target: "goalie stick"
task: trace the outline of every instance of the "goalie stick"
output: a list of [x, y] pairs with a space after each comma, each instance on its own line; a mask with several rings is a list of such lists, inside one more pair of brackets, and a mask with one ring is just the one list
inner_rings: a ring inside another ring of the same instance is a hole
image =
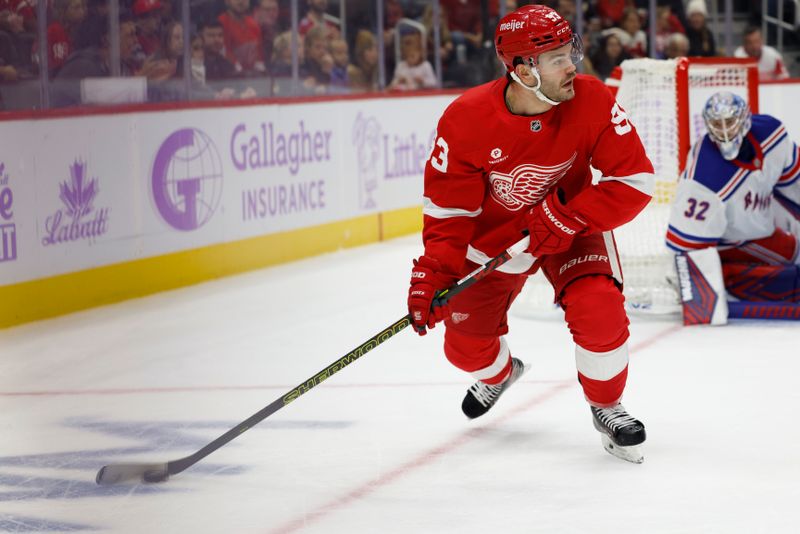
[[[189, 456], [164, 463], [130, 463], [110, 464], [101, 468], [96, 475], [96, 483], [100, 485], [111, 485], [124, 482], [139, 481], [146, 483], [164, 482], [171, 476], [182, 472], [312, 389], [396, 334], [411, 324], [411, 316], [408, 314], [373, 336], [340, 358], [217, 438]], [[439, 291], [434, 300], [434, 305], [446, 303], [452, 297], [484, 278], [503, 264], [526, 250], [530, 239], [526, 236], [499, 255], [473, 271], [449, 288]]]

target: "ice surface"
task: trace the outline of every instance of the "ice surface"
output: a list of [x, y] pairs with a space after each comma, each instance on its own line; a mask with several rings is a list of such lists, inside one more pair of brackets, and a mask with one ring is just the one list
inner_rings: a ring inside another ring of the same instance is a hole
[[420, 252], [419, 236], [411, 236], [0, 332], [0, 531], [176, 532], [452, 533], [723, 533], [796, 532], [800, 521], [800, 430], [797, 423], [800, 326], [789, 322], [736, 323], [722, 328], [681, 328], [673, 322], [635, 321], [632, 325], [632, 357], [625, 406], [648, 426], [644, 465], [632, 465], [604, 452], [575, 378], [573, 345], [563, 324], [512, 318], [508, 341], [514, 355], [534, 365], [487, 416], [470, 422], [460, 412], [460, 401], [472, 379], [449, 365], [440, 352], [442, 327], [422, 339], [407, 329], [190, 469], [162, 484], [99, 487], [93, 481], [98, 468], [112, 462], [164, 462], [190, 454], [403, 316], [410, 259]]

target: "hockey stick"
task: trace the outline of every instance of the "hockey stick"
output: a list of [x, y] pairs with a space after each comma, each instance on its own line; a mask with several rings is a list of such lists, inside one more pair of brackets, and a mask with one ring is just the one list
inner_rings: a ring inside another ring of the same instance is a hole
[[[123, 482], [138, 481], [146, 483], [162, 482], [190, 467], [279, 410], [355, 361], [411, 324], [411, 316], [408, 314], [369, 339], [268, 405], [189, 456], [164, 463], [140, 463], [110, 464], [101, 468], [96, 475], [96, 483], [102, 485], [110, 485]], [[527, 249], [530, 239], [526, 236], [499, 255], [473, 271], [452, 286], [437, 293], [434, 304], [443, 304], [453, 297], [487, 276], [509, 260]]]

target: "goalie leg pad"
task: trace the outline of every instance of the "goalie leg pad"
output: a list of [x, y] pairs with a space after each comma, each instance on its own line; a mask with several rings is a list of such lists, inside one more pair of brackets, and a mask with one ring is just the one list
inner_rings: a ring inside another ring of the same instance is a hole
[[722, 325], [727, 324], [728, 310], [719, 252], [714, 248], [706, 248], [699, 250], [676, 254], [675, 261], [680, 294], [683, 310], [683, 325], [696, 325], [701, 324]]
[[744, 263], [723, 263], [722, 267], [725, 286], [729, 294], [742, 301], [800, 302], [800, 268], [796, 265], [760, 265]]
[[758, 264], [790, 264], [799, 262], [798, 243], [796, 236], [777, 227], [771, 236], [746, 242], [736, 247], [720, 251], [719, 256], [723, 262], [736, 262]]

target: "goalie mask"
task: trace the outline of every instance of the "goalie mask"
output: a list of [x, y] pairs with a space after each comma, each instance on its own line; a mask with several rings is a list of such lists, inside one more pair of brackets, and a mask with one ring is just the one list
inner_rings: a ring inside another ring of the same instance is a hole
[[729, 92], [718, 92], [710, 97], [703, 110], [703, 117], [709, 136], [726, 160], [734, 160], [738, 154], [744, 138], [750, 129], [752, 114], [748, 105], [742, 97]]
[[[501, 19], [495, 31], [495, 43], [497, 56], [505, 66], [512, 79], [523, 87], [535, 93], [538, 98], [552, 105], [556, 105], [560, 103], [547, 98], [541, 91], [541, 73], [554, 72], [579, 63], [583, 58], [582, 41], [578, 35], [573, 33], [569, 23], [554, 10], [544, 5], [528, 5], [520, 8]], [[537, 86], [531, 87], [523, 83], [515, 72], [515, 58], [520, 58], [530, 69], [537, 82]], [[540, 61], [541, 53], [564, 48], [564, 53], [549, 57], [544, 61]]]

